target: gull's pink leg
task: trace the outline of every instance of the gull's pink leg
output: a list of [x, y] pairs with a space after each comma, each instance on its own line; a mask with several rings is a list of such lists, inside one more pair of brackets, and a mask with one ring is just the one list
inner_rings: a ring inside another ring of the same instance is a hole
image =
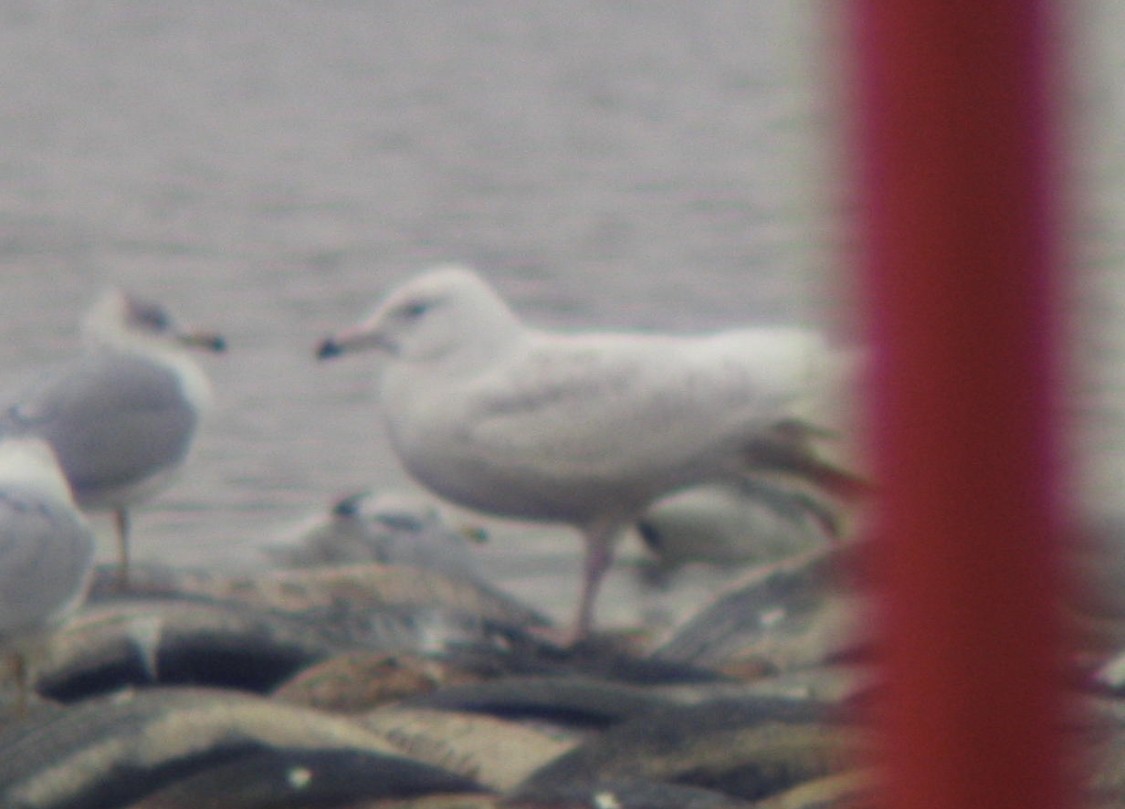
[[118, 540], [119, 562], [117, 588], [123, 591], [129, 588], [129, 570], [130, 562], [128, 541], [129, 529], [129, 516], [126, 508], [122, 507], [114, 510], [115, 526]]
[[583, 582], [575, 621], [571, 629], [569, 641], [574, 642], [584, 639], [589, 633], [593, 624], [594, 605], [602, 580], [612, 561], [614, 552], [614, 543], [621, 526], [616, 521], [610, 524], [597, 523], [591, 526], [584, 532], [585, 551]]

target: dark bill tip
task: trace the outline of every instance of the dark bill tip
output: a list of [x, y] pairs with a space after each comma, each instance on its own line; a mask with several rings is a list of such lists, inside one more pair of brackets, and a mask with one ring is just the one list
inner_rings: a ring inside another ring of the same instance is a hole
[[360, 512], [362, 501], [371, 495], [371, 490], [363, 490], [340, 498], [333, 506], [331, 510], [332, 516], [339, 518], [352, 518], [358, 516]]
[[332, 338], [325, 338], [318, 346], [316, 352], [316, 358], [322, 360], [337, 357], [344, 353], [343, 348]]

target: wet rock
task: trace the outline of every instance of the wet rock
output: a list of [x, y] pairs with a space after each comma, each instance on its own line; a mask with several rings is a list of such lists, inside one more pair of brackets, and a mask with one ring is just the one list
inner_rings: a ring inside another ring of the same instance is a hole
[[773, 703], [813, 706], [811, 715], [824, 715], [864, 699], [875, 690], [878, 677], [873, 666], [849, 665], [836, 665], [798, 669], [767, 677], [758, 677], [746, 682], [725, 682], [653, 687], [648, 690], [677, 704], [699, 704], [720, 699], [732, 699], [749, 703], [757, 700], [764, 706]]
[[507, 800], [500, 795], [472, 794], [451, 794], [424, 796], [419, 798], [383, 799], [348, 804], [334, 809], [510, 809]]
[[280, 750], [266, 749], [231, 755], [196, 773], [158, 790], [131, 805], [129, 809], [196, 809], [218, 805], [225, 809], [254, 809], [338, 807], [345, 802], [404, 799], [410, 800], [418, 796], [473, 788], [473, 782], [384, 755], [344, 749], [322, 750]]
[[447, 687], [429, 694], [404, 701], [404, 705], [411, 707], [479, 713], [512, 720], [534, 720], [572, 729], [602, 729], [669, 704], [669, 700], [646, 688], [583, 676], [562, 676], [558, 677], [508, 677], [476, 684]]
[[362, 724], [379, 734], [412, 758], [430, 763], [472, 779], [493, 790], [509, 791], [535, 770], [573, 748], [579, 739], [487, 716], [414, 708], [389, 706], [370, 713], [362, 718]]
[[506, 804], [514, 809], [609, 809], [749, 809], [751, 804], [711, 790], [694, 787], [633, 779], [629, 780], [612, 780], [591, 784], [564, 784], [540, 791], [534, 799], [522, 795]]
[[712, 789], [743, 800], [763, 798], [808, 780], [851, 768], [867, 743], [860, 729], [844, 723], [808, 720], [801, 709], [795, 708], [791, 717], [764, 717], [760, 706], [720, 700], [696, 706], [676, 706], [653, 711], [608, 730], [531, 775], [517, 790], [517, 797], [534, 797], [566, 785], [603, 783], [612, 780], [639, 779]]
[[847, 660], [862, 656], [870, 643], [869, 596], [864, 595], [853, 568], [858, 551], [856, 542], [822, 548], [775, 564], [754, 569], [686, 623], [652, 653], [657, 658], [720, 668], [749, 661], [779, 671]]
[[275, 690], [272, 695], [278, 699], [327, 711], [354, 713], [370, 710], [381, 704], [432, 692], [438, 687], [480, 681], [478, 677], [448, 662], [409, 655], [364, 651], [357, 651], [343, 654], [305, 668]]
[[[184, 779], [204, 778], [204, 772], [229, 773], [221, 767], [231, 766], [245, 778], [248, 771], [237, 769], [241, 762], [261, 762], [268, 782], [275, 785], [277, 772], [292, 772], [304, 755], [320, 761], [344, 751], [344, 760], [332, 759], [343, 771], [365, 757], [364, 767], [380, 770], [400, 789], [410, 793], [471, 791], [477, 787], [465, 778], [410, 760], [376, 734], [342, 718], [245, 694], [212, 689], [153, 688], [91, 699], [45, 717], [11, 725], [0, 734], [0, 805], [14, 809], [98, 809], [123, 806]], [[299, 777], [294, 788], [307, 787]]]
[[[521, 604], [513, 598], [483, 583], [453, 578], [419, 568], [373, 564], [357, 564], [290, 570], [269, 570], [256, 574], [231, 574], [214, 571], [180, 570], [158, 567], [136, 568], [130, 573], [130, 593], [135, 596], [190, 596], [245, 603], [255, 607], [293, 613], [338, 611], [343, 614], [360, 614], [374, 609], [398, 607], [417, 609], [423, 608], [519, 626], [548, 626], [549, 620], [538, 612]], [[114, 585], [100, 570], [91, 589], [91, 598], [113, 598], [116, 594]]]
[[604, 636], [593, 636], [579, 643], [563, 647], [541, 637], [536, 632], [495, 625], [494, 643], [487, 645], [463, 645], [458, 650], [458, 664], [492, 676], [515, 675], [582, 675], [601, 679], [648, 685], [682, 683], [701, 683], [727, 680], [722, 674], [707, 668], [677, 661], [639, 656], [611, 638], [607, 641]]
[[343, 647], [313, 622], [230, 603], [157, 600], [120, 600], [87, 606], [44, 647], [35, 685], [40, 693], [66, 702], [132, 685], [187, 684], [223, 686], [257, 692], [266, 691], [304, 667], [338, 652]]
[[875, 787], [877, 774], [870, 769], [855, 769], [806, 782], [769, 798], [753, 803], [754, 809], [836, 809], [843, 806], [849, 809], [874, 809], [882, 804], [876, 800]]

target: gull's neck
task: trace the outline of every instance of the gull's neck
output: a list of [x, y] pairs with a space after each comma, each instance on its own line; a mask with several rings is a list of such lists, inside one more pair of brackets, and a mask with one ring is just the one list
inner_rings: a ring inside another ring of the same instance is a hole
[[83, 337], [88, 352], [110, 352], [143, 358], [158, 364], [175, 374], [179, 381], [183, 395], [196, 410], [203, 411], [210, 407], [213, 397], [211, 386], [203, 370], [184, 347], [170, 340], [139, 337], [117, 328], [105, 328], [102, 323], [98, 327], [85, 329]]

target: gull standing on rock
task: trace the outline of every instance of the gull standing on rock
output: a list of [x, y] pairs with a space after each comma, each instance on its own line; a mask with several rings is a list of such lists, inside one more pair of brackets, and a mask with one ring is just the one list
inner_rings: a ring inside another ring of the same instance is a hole
[[855, 476], [819, 458], [814, 447], [827, 433], [804, 419], [806, 399], [821, 392], [833, 356], [819, 334], [796, 328], [736, 330], [701, 337], [619, 332], [557, 333], [525, 326], [483, 278], [467, 268], [448, 266], [429, 271], [392, 291], [366, 320], [321, 342], [318, 353], [321, 359], [364, 349], [381, 349], [391, 358], [381, 374], [380, 406], [394, 449], [407, 470], [426, 487], [456, 503], [500, 516], [567, 523], [582, 531], [586, 545], [583, 584], [571, 639], [580, 639], [590, 630], [598, 585], [611, 562], [617, 537], [659, 496], [694, 484], [751, 477], [798, 479], [841, 496], [855, 496], [864, 486]]
[[85, 509], [113, 511], [119, 547], [121, 583], [126, 584], [129, 564], [129, 507], [165, 489], [186, 459], [201, 417], [211, 400], [210, 385], [204, 373], [184, 349], [194, 347], [221, 353], [226, 342], [216, 334], [180, 331], [164, 307], [111, 288], [90, 309], [83, 324], [84, 352], [69, 364], [38, 381], [0, 415], [0, 436], [33, 435], [49, 441], [79, 505]]
[[0, 441], [0, 645], [14, 665], [22, 702], [26, 700], [30, 677], [29, 660], [46, 634], [63, 622], [83, 599], [94, 559], [95, 539], [82, 514], [77, 510], [67, 483], [47, 442], [32, 438], [8, 438]]

